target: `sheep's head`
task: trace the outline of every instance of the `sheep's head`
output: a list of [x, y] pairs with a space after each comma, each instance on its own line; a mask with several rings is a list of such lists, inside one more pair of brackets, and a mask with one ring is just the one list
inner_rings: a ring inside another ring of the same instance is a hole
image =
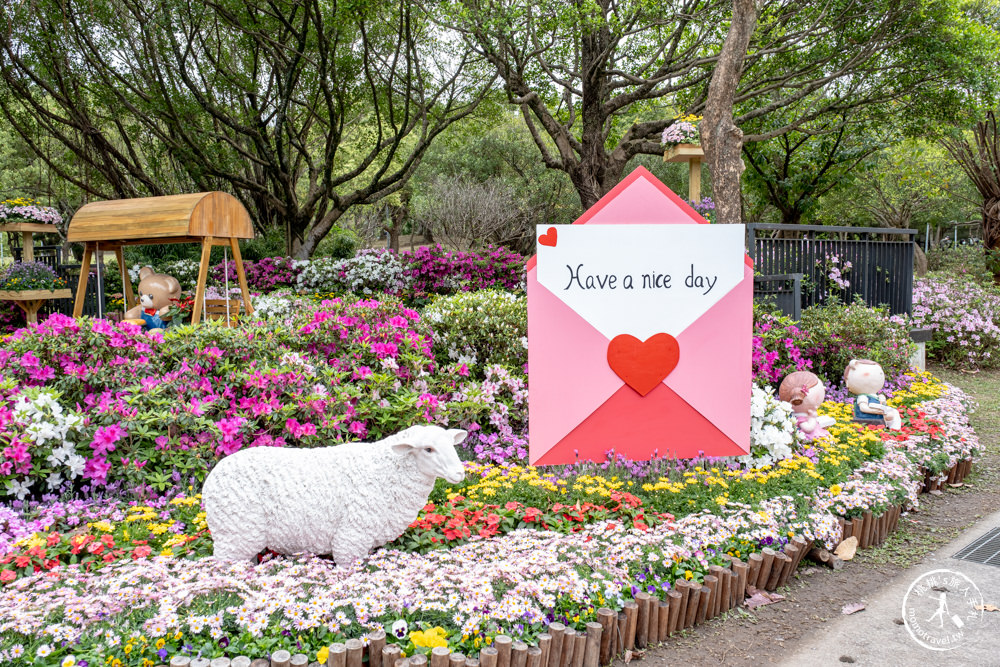
[[459, 483], [464, 479], [465, 473], [464, 467], [455, 450], [455, 446], [464, 441], [468, 432], [458, 429], [446, 429], [430, 425], [422, 425], [408, 428], [398, 434], [396, 443], [392, 445], [392, 450], [398, 454], [411, 455], [415, 458], [418, 470], [423, 474], [431, 478], [441, 477], [453, 484]]

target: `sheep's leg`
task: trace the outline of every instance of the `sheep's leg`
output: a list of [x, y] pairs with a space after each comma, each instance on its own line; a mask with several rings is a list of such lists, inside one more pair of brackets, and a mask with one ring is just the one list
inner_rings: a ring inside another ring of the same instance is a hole
[[347, 567], [351, 565], [358, 559], [368, 555], [369, 547], [364, 538], [347, 539], [343, 536], [339, 536], [331, 548], [331, 554], [337, 566], [343, 567]]
[[266, 538], [262, 535], [255, 535], [247, 533], [213, 534], [213, 556], [218, 559], [231, 560], [253, 560], [266, 546]]

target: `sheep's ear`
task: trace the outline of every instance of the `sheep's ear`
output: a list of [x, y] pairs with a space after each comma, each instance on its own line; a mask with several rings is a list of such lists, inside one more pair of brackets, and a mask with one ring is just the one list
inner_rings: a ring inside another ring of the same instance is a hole
[[453, 444], [458, 445], [462, 443], [468, 436], [468, 432], [464, 430], [460, 429], [450, 429], [446, 432], [453, 437]]
[[414, 445], [410, 443], [406, 442], [402, 442], [391, 445], [391, 448], [393, 452], [400, 455], [404, 455], [408, 453], [413, 451]]

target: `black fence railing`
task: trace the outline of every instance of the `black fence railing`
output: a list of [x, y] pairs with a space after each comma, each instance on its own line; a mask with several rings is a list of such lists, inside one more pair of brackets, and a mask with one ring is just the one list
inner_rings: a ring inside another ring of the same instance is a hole
[[[775, 299], [780, 310], [795, 318], [799, 311], [791, 303], [797, 283], [799, 294], [799, 309], [822, 303], [833, 297], [849, 303], [858, 295], [870, 306], [885, 306], [894, 314], [910, 314], [912, 310], [912, 290], [915, 229], [864, 228], [840, 226], [761, 224], [747, 224], [747, 247], [754, 264], [755, 278], [755, 299]], [[799, 280], [789, 280], [796, 274], [800, 274]]]

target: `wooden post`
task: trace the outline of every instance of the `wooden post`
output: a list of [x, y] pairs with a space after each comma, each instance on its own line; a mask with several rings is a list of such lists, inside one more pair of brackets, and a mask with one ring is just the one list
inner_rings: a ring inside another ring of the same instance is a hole
[[553, 641], [551, 635], [547, 633], [543, 633], [538, 636], [537, 643], [540, 653], [539, 661], [540, 663], [540, 667], [548, 667], [551, 653], [552, 641]]
[[731, 599], [732, 571], [726, 569], [721, 570], [720, 577], [721, 588], [720, 603], [717, 612], [720, 613], [728, 611], [731, 607]]
[[202, 242], [202, 248], [196, 288], [195, 300], [191, 320], [192, 325], [200, 322], [202, 316], [211, 254], [211, 250], [213, 246], [212, 237], [205, 237]]
[[[346, 640], [345, 644], [347, 656], [346, 663], [346, 667], [362, 667], [363, 657], [363, 652], [364, 648], [361, 640], [356, 638]], [[415, 665], [414, 661], [418, 656], [411, 658], [411, 665]]]
[[265, 658], [258, 658], [251, 661], [250, 667], [270, 667], [271, 664], [269, 659]]
[[860, 548], [868, 548], [871, 544], [872, 520], [872, 512], [868, 509], [863, 516], [862, 535]]
[[742, 562], [735, 562], [733, 566], [735, 572], [737, 576], [737, 581], [733, 597], [733, 606], [740, 606], [745, 598], [750, 566]]
[[563, 647], [563, 637], [565, 630], [565, 626], [560, 623], [554, 622], [549, 624], [548, 629], [548, 633], [551, 638], [551, 645], [548, 662], [548, 667], [561, 667], [561, 662]]
[[572, 667], [573, 663], [573, 653], [576, 649], [576, 631], [572, 628], [566, 628], [566, 630], [563, 634], [563, 646], [562, 667]]
[[513, 641], [509, 636], [503, 635], [498, 635], [494, 637], [493, 646], [498, 651], [498, 659], [497, 661], [498, 667], [510, 667], [512, 645]]
[[714, 591], [713, 592], [712, 604], [710, 610], [712, 617], [717, 616], [722, 608], [722, 603], [721, 598], [723, 583], [723, 567], [716, 565], [712, 565], [709, 569], [710, 574], [716, 577], [717, 583]]
[[[191, 667], [210, 667], [210, 660], [206, 658], [194, 658], [191, 663]], [[277, 663], [272, 660], [271, 664], [275, 667], [288, 667], [287, 662], [281, 663]]]
[[585, 632], [576, 632], [574, 639], [574, 645], [573, 658], [571, 663], [571, 667], [583, 667], [588, 638]]
[[[696, 619], [696, 624], [701, 625], [707, 620], [707, 616], [711, 602], [712, 590], [708, 585], [706, 580], [706, 584], [701, 586], [699, 590], [699, 596]], [[706, 575], [705, 579], [707, 580], [710, 575]]]
[[713, 618], [715, 614], [715, 602], [717, 598], [718, 590], [718, 579], [715, 575], [709, 574], [704, 576], [704, 587], [708, 589], [708, 602], [703, 615], [701, 608], [699, 606], [699, 622]]
[[123, 287], [123, 294], [125, 298], [125, 311], [131, 308], [136, 304], [136, 300], [127, 268], [124, 260], [123, 249], [120, 245], [115, 248], [115, 255], [119, 266]]
[[[330, 645], [327, 662], [327, 667], [346, 667], [346, 647], [344, 643], [337, 642]], [[396, 645], [389, 645], [383, 651], [383, 664], [392, 667], [394, 666], [401, 655], [401, 649]]]
[[676, 591], [669, 591], [662, 602], [659, 603], [658, 620], [658, 629], [657, 636], [660, 643], [665, 642], [669, 636], [670, 618], [672, 611], [676, 607], [671, 601], [670, 593], [674, 593]]
[[91, 261], [91, 255], [94, 251], [96, 246], [95, 242], [86, 242], [85, 247], [81, 261], [80, 273], [77, 287], [73, 313], [73, 318], [79, 318], [82, 314], [86, 293], [87, 283]]
[[510, 661], [511, 667], [526, 667], [528, 651], [527, 643], [517, 640], [512, 642], [511, 653], [511, 657]]
[[635, 601], [637, 606], [636, 619], [636, 627], [635, 644], [637, 648], [642, 649], [646, 647], [648, 639], [648, 631], [650, 596], [644, 592], [640, 592], [635, 595]]
[[776, 555], [766, 589], [770, 591], [776, 590], [784, 574], [785, 569], [791, 565], [791, 558], [782, 552], [778, 552]]
[[542, 653], [541, 649], [535, 646], [530, 646], [527, 650], [527, 658], [526, 667], [542, 667]]
[[272, 667], [290, 667], [291, 654], [286, 650], [281, 649], [271, 654], [271, 663]]
[[774, 549], [767, 547], [762, 550], [762, 561], [757, 583], [757, 588], [761, 589], [765, 589], [769, 580], [771, 572], [775, 564], [774, 562], [776, 554]]
[[[251, 661], [249, 657], [245, 656], [238, 656], [233, 658], [230, 664], [230, 667], [251, 667]], [[170, 666], [173, 667], [173, 665]]]
[[189, 667], [191, 660], [188, 656], [173, 656], [169, 664], [169, 667]]
[[790, 542], [785, 548], [785, 554], [789, 557], [790, 561], [786, 566], [778, 583], [779, 588], [784, 586], [790, 579], [798, 562], [800, 552], [800, 548], [796, 545]]
[[682, 610], [685, 614], [684, 628], [689, 628], [693, 627], [695, 623], [700, 602], [700, 593], [703, 586], [693, 581], [689, 583], [689, 591], [688, 602], [686, 611]]
[[469, 656], [466, 660], [466, 667], [480, 667], [479, 659]]
[[[227, 657], [221, 657], [210, 660], [210, 667], [231, 667], [231, 660]], [[294, 667], [296, 664], [294, 661], [295, 657], [294, 655], [291, 663]]]
[[863, 536], [862, 530], [863, 528], [863, 518], [859, 516], [852, 519], [852, 527], [853, 525], [852, 535], [858, 539], [859, 545], [859, 549], [861, 544]]
[[669, 591], [667, 595], [668, 599], [667, 627], [666, 632], [667, 637], [673, 635], [678, 629], [678, 619], [682, 604], [683, 597], [681, 593], [676, 589]]
[[763, 562], [763, 555], [756, 553], [749, 555], [748, 562], [748, 574], [746, 592], [749, 587], [756, 587], [759, 577], [760, 570]]
[[465, 667], [466, 661], [466, 656], [461, 653], [455, 652], [449, 654], [448, 659], [448, 667]]
[[480, 650], [479, 661], [481, 667], [497, 667], [498, 651], [492, 647], [486, 647]]
[[657, 596], [651, 596], [649, 606], [648, 621], [647, 644], [654, 644], [659, 642], [659, 600]]
[[617, 618], [616, 648], [614, 650], [614, 655], [620, 655], [626, 650], [625, 645], [625, 638], [627, 633], [628, 621], [625, 612], [619, 612]]
[[[309, 659], [307, 655], [299, 653], [292, 656], [290, 662], [290, 667], [307, 667], [309, 663]], [[212, 667], [228, 667], [228, 660], [226, 665], [216, 665], [214, 660]]]
[[584, 653], [583, 667], [599, 667], [599, 663], [602, 646], [602, 642], [603, 628], [602, 624], [595, 622], [588, 622], [586, 625], [586, 645]]
[[384, 631], [380, 629], [369, 633], [369, 641], [368, 652], [369, 658], [368, 667], [382, 667], [382, 651], [386, 644], [386, 636]]
[[634, 650], [638, 617], [638, 604], [632, 600], [624, 604], [624, 608], [627, 622], [627, 626], [624, 641], [625, 650]]
[[25, 262], [34, 262], [33, 245], [33, 232], [29, 231], [21, 231], [22, 239], [22, 260]]
[[426, 656], [421, 654], [415, 654], [408, 658], [410, 667], [427, 667], [428, 661]]
[[792, 539], [792, 543], [799, 548], [799, 552], [795, 561], [793, 569], [797, 569], [799, 564], [809, 550], [810, 542], [799, 536], [797, 536]]
[[[327, 663], [327, 667], [344, 667], [346, 660], [346, 647], [339, 643], [330, 645]], [[396, 661], [400, 659], [401, 653], [401, 648], [395, 644], [387, 644], [380, 651], [381, 654], [380, 659], [383, 667], [394, 667]], [[335, 647], [337, 647], [337, 655], [341, 656], [335, 664]]]
[[614, 612], [606, 608], [598, 608], [597, 613], [598, 621], [602, 627], [601, 642], [601, 648], [599, 660], [601, 665], [606, 665], [611, 662], [613, 653], [612, 645], [616, 620]]
[[430, 660], [430, 667], [448, 667], [449, 663], [450, 652], [447, 647], [438, 646], [432, 648]]
[[689, 200], [695, 203], [700, 203], [701, 195], [700, 196], [701, 180], [701, 161], [700, 157], [691, 157], [689, 160]]
[[[230, 237], [230, 246], [232, 251], [234, 262], [236, 266], [238, 279], [242, 295], [245, 313], [250, 316], [254, 311], [251, 302], [244, 266], [239, 246], [238, 241], [235, 237]], [[228, 293], [224, 298], [229, 299]]]

